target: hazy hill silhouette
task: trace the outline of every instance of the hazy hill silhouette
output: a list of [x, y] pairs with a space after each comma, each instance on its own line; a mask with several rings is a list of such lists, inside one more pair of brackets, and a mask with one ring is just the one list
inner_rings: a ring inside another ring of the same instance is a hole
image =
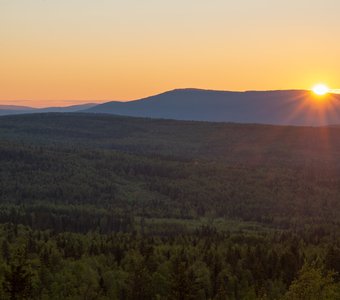
[[34, 111], [40, 113], [49, 112], [76, 112], [81, 110], [88, 109], [97, 105], [98, 104], [92, 103], [87, 103], [85, 104], [75, 105], [63, 107], [50, 107], [38, 109], [37, 109]]
[[97, 104], [91, 103], [87, 103], [85, 104], [75, 105], [64, 107], [58, 107], [36, 108], [24, 106], [6, 105], [0, 105], [0, 115], [8, 115], [21, 114], [34, 113], [55, 112], [74, 112], [90, 108], [96, 105]]
[[114, 114], [139, 117], [163, 118], [168, 119], [225, 122], [250, 123], [276, 124], [285, 125], [296, 125], [319, 126], [340, 123], [340, 95], [330, 94], [326, 96], [320, 97], [313, 95], [310, 91], [302, 90], [257, 91], [237, 92], [191, 89], [178, 89], [138, 100], [125, 102], [115, 101], [104, 103], [84, 111], [88, 112]]
[[143, 117], [184, 120], [223, 122], [248, 123], [282, 125], [294, 125], [317, 126], [340, 124], [340, 94], [331, 94], [321, 97], [314, 95], [311, 91], [301, 90], [257, 91], [238, 92], [190, 89], [178, 89], [153, 96], [128, 102], [112, 101], [97, 105], [92, 103], [62, 107], [50, 107], [39, 109], [17, 106], [0, 106], [0, 115], [53, 112], [79, 112], [112, 114], [137, 117]]
[[25, 106], [7, 105], [0, 105], [0, 116], [3, 115], [19, 114], [26, 113], [30, 113], [34, 111], [34, 108]]

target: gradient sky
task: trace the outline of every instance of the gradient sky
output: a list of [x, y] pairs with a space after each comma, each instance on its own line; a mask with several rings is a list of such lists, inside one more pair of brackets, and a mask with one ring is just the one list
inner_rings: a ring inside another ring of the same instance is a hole
[[339, 88], [340, 68], [340, 40], [339, 36], [340, 22], [340, 0], [147, 0], [0, 0], [0, 104], [41, 106], [68, 105], [91, 101], [122, 100], [135, 99], [171, 89], [189, 87], [228, 90], [309, 89], [314, 83], [323, 82], [334, 88]]

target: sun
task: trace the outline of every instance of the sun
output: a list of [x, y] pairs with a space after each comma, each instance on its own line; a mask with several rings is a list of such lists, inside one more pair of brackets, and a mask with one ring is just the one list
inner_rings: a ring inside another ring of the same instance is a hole
[[312, 89], [312, 91], [317, 95], [322, 96], [328, 93], [329, 93], [330, 90], [329, 89], [326, 85], [322, 84], [319, 84], [315, 85]]

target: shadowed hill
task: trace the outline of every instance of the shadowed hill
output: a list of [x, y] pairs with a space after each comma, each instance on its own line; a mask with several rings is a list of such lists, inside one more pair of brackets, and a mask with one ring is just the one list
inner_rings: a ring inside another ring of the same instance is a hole
[[194, 89], [179, 89], [135, 101], [123, 102], [114, 101], [101, 104], [86, 110], [88, 112], [115, 114], [140, 117], [163, 118], [167, 119], [188, 120], [222, 122], [255, 123], [289, 125], [299, 125], [316, 126], [340, 123], [340, 96], [332, 94], [322, 97], [315, 96], [310, 91], [296, 90], [272, 91], [258, 91], [236, 92], [204, 90]]
[[85, 104], [75, 105], [63, 107], [55, 107], [37, 108], [22, 106], [4, 105], [0, 105], [0, 116], [3, 115], [11, 115], [24, 114], [35, 113], [56, 112], [74, 112], [90, 108], [96, 105], [97, 104], [91, 103], [87, 103]]
[[7, 105], [0, 105], [0, 116], [3, 115], [21, 114], [28, 113], [32, 113], [34, 110], [34, 108], [25, 106]]
[[[2, 201], [0, 219], [13, 222], [15, 216], [23, 216], [21, 220], [26, 225], [33, 211], [35, 224], [39, 228], [52, 228], [58, 224], [65, 230], [80, 230], [84, 232], [101, 226], [104, 233], [114, 229], [102, 220], [103, 213], [114, 210], [115, 214], [164, 219], [172, 218], [181, 219], [218, 218], [262, 222], [283, 228], [292, 224], [300, 226], [312, 224], [334, 223], [339, 221], [340, 153], [339, 129], [335, 127], [306, 127], [234, 124], [148, 119], [95, 114], [73, 113], [47, 113], [0, 117], [0, 192]], [[82, 212], [87, 205], [89, 212], [97, 211], [99, 216], [91, 215], [84, 219]], [[8, 205], [15, 205], [20, 212], [14, 215]]]
[[128, 116], [181, 120], [246, 123], [282, 125], [319, 126], [340, 124], [340, 94], [329, 94], [325, 96], [317, 96], [309, 91], [301, 90], [259, 91], [235, 92], [192, 89], [178, 89], [138, 100], [125, 102], [113, 101], [97, 105], [92, 103], [65, 107], [52, 107], [37, 109], [26, 107], [16, 107], [0, 106], [0, 115], [54, 112], [77, 112], [100, 113]]
[[295, 167], [308, 167], [322, 169], [330, 167], [340, 169], [340, 142], [338, 137], [340, 133], [340, 128], [336, 126], [325, 127], [283, 126], [227, 123], [167, 120], [129, 117], [98, 114], [72, 113], [47, 113], [45, 114], [31, 114], [16, 116], [4, 116], [0, 118], [0, 139], [41, 144], [80, 145], [85, 148], [92, 148], [110, 149], [138, 154], [167, 156], [193, 159], [216, 160], [226, 163], [250, 165], [254, 166], [267, 165], [275, 165]]

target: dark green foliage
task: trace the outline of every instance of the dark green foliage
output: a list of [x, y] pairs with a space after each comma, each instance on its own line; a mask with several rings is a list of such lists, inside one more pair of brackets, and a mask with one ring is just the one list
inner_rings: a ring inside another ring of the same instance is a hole
[[33, 298], [33, 285], [32, 280], [34, 276], [31, 267], [21, 253], [13, 258], [8, 264], [4, 274], [3, 284], [3, 288], [4, 292], [8, 295], [10, 300], [29, 299]]
[[[81, 114], [43, 114], [0, 118], [0, 299], [278, 299], [299, 294], [303, 285], [311, 279], [312, 291], [324, 283], [330, 284], [333, 296], [339, 284], [339, 275], [331, 272], [340, 272], [340, 200], [340, 157], [339, 128], [305, 128], [168, 121]], [[312, 270], [303, 267], [313, 262], [317, 267]]]
[[295, 300], [305, 299], [316, 300], [322, 299], [327, 300], [340, 299], [340, 291], [339, 286], [336, 285], [333, 278], [334, 274], [330, 272], [325, 273], [319, 268], [305, 265], [301, 270], [297, 279], [293, 281], [289, 289], [284, 298], [284, 299]]
[[[262, 298], [277, 299], [283, 296], [289, 286], [298, 275], [305, 262], [303, 256], [320, 264], [324, 264], [327, 256], [327, 249], [322, 245], [316, 246], [308, 243], [300, 247], [298, 255], [294, 249], [296, 235], [290, 232], [247, 232], [218, 232], [213, 228], [201, 227], [190, 233], [178, 232], [177, 236], [153, 235], [143, 236], [133, 233], [122, 233], [100, 234], [95, 232], [86, 234], [76, 233], [55, 233], [51, 231], [34, 231], [19, 224], [17, 238], [8, 243], [12, 254], [8, 262], [1, 261], [1, 269], [5, 270], [0, 275], [3, 299], [61, 299], [80, 299], [86, 295], [87, 299], [246, 299]], [[13, 229], [14, 225], [0, 225], [0, 234], [3, 238]], [[301, 285], [306, 286], [304, 277], [299, 285], [297, 280], [289, 293], [298, 293]], [[318, 275], [317, 279], [329, 281], [328, 273], [334, 273], [329, 269]], [[332, 293], [336, 293], [338, 286], [336, 279], [332, 274]], [[319, 254], [317, 259], [310, 254], [311, 249]], [[316, 289], [323, 285], [316, 282], [311, 289]], [[329, 244], [333, 241], [325, 239], [324, 244]], [[273, 261], [277, 261], [278, 267], [271, 265]], [[286, 265], [295, 267], [292, 269], [284, 267]], [[34, 247], [27, 246], [34, 243]]]

